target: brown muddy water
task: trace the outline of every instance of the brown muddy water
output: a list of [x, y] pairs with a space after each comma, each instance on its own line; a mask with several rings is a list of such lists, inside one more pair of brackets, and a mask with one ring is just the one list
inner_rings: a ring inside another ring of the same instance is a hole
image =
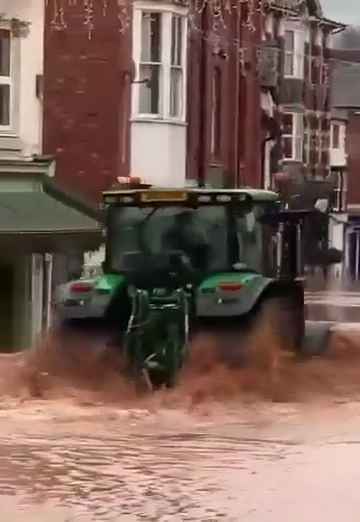
[[51, 338], [33, 353], [0, 357], [0, 478], [1, 522], [140, 521], [201, 521], [306, 522], [357, 521], [360, 510], [360, 500], [357, 491], [360, 475], [360, 336], [337, 334], [328, 356], [299, 364], [287, 355], [279, 355], [275, 341], [265, 327], [253, 341], [254, 364], [246, 369], [226, 368], [216, 357], [215, 340], [208, 338], [199, 339], [194, 345], [191, 360], [176, 390], [138, 397], [132, 386], [119, 375], [116, 358], [105, 358], [83, 346], [69, 347]]

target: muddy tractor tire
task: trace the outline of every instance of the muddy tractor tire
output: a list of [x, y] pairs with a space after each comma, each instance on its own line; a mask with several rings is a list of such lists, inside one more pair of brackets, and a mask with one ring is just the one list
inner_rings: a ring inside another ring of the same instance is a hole
[[300, 353], [304, 342], [305, 332], [304, 311], [302, 306], [295, 297], [287, 297], [269, 296], [261, 302], [257, 320], [256, 327], [261, 329], [266, 327], [267, 331], [272, 337], [274, 342], [278, 342], [280, 348], [289, 352]]

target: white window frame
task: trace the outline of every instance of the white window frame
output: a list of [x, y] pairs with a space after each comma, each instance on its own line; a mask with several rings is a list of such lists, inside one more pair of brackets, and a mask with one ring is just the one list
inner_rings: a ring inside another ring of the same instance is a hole
[[306, 129], [304, 124], [304, 134], [303, 153], [303, 162], [306, 167], [310, 166], [310, 159], [311, 139], [311, 132], [310, 123], [311, 122], [307, 121]]
[[[185, 123], [186, 117], [186, 97], [187, 75], [187, 9], [182, 7], [169, 4], [162, 5], [145, 2], [135, 2], [133, 9], [133, 57], [136, 67], [137, 72], [135, 82], [133, 85], [132, 108], [132, 116], [133, 120], [152, 120], [175, 123]], [[145, 113], [140, 113], [140, 101], [141, 85], [136, 81], [139, 81], [139, 76], [141, 60], [141, 32], [142, 17], [143, 13], [157, 13], [161, 15], [161, 49], [159, 81], [159, 110], [157, 114]], [[173, 16], [181, 16], [182, 35], [181, 50], [181, 66], [177, 66], [171, 63], [172, 35], [172, 20]], [[180, 110], [179, 114], [175, 116], [171, 114], [171, 73], [174, 68], [182, 69], [182, 89], [180, 103]]]
[[[284, 40], [284, 77], [287, 78], [300, 79], [304, 79], [304, 68], [305, 52], [306, 30], [295, 23], [295, 25], [287, 21], [282, 29]], [[286, 40], [286, 32], [290, 32], [293, 33], [294, 39], [294, 46], [293, 51], [287, 51], [285, 46]], [[291, 73], [287, 73], [285, 68], [286, 56], [290, 54], [293, 58], [293, 70]]]
[[283, 134], [282, 137], [284, 139], [291, 139], [292, 145], [292, 154], [290, 158], [285, 155], [285, 146], [284, 149], [283, 161], [303, 162], [303, 158], [304, 126], [304, 114], [302, 113], [288, 111], [284, 111], [283, 115], [292, 117], [292, 134]]
[[4, 22], [0, 24], [0, 30], [8, 31], [10, 36], [10, 76], [0, 76], [0, 84], [10, 85], [9, 118], [9, 125], [0, 125], [0, 136], [17, 136], [18, 132], [19, 106], [20, 72], [20, 39], [12, 34], [10, 23]]

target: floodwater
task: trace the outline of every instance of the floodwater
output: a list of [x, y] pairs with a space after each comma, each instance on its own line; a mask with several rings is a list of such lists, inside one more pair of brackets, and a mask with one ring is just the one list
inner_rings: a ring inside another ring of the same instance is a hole
[[[51, 343], [29, 356], [5, 356], [0, 359], [0, 390], [2, 397], [0, 408], [0, 482], [1, 522], [140, 521], [192, 521], [315, 522], [359, 519], [360, 499], [357, 489], [360, 477], [360, 348], [360, 338], [339, 333], [327, 357], [299, 364], [286, 355], [251, 369], [229, 369], [203, 356], [193, 359], [177, 390], [141, 397], [107, 364], [91, 364], [84, 353], [76, 359]], [[194, 350], [195, 354], [206, 346], [209, 355], [211, 341], [204, 338]], [[265, 331], [266, 347], [272, 344]]]

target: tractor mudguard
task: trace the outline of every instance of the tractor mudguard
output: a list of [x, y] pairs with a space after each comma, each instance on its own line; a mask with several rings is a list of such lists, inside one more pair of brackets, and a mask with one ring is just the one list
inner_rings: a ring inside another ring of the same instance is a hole
[[246, 315], [254, 308], [267, 288], [274, 284], [274, 279], [265, 277], [260, 274], [249, 272], [225, 272], [210, 276], [201, 283], [195, 293], [195, 302], [196, 316], [199, 318], [214, 317], [233, 317]]
[[80, 279], [71, 281], [57, 288], [55, 304], [60, 321], [77, 320], [100, 319], [105, 318], [109, 310], [113, 308], [113, 301], [117, 301], [117, 296], [121, 288], [126, 286], [126, 281], [124, 276], [120, 274], [107, 274], [91, 279]]

